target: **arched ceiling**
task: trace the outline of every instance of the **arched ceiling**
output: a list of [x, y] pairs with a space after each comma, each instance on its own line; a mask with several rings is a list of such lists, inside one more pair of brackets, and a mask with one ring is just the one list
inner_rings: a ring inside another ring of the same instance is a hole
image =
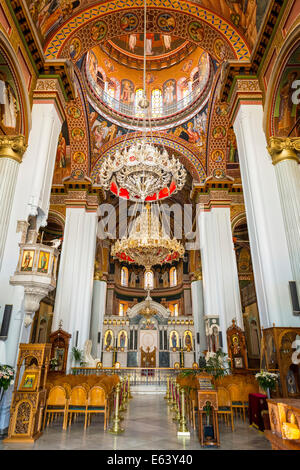
[[[163, 32], [195, 43], [199, 45], [213, 56], [219, 60], [226, 58], [249, 61], [251, 49], [243, 34], [238, 27], [217, 13], [192, 2], [173, 0], [164, 1], [160, 0], [148, 0], [147, 32]], [[48, 30], [44, 23], [39, 23], [37, 13], [34, 17], [45, 45], [45, 56], [50, 59], [69, 56], [69, 50], [68, 43], [77, 36], [81, 43], [81, 53], [85, 52], [101, 41], [111, 39], [122, 34], [143, 33], [143, 0], [129, 0], [125, 2], [119, 0], [112, 2], [96, 3], [84, 10], [80, 9], [62, 23], [61, 17], [55, 16], [55, 11], [48, 16]]]

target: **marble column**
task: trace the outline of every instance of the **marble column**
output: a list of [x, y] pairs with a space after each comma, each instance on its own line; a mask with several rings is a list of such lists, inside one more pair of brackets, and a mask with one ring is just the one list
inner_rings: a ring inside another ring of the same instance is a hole
[[22, 162], [22, 157], [26, 149], [25, 138], [21, 136], [0, 136], [0, 222], [1, 220], [0, 229], [0, 270], [2, 263], [3, 255], [7, 236], [8, 228], [16, 185], [20, 163]]
[[[103, 324], [106, 306], [106, 297], [107, 285], [106, 281], [97, 278], [97, 272], [93, 283], [92, 305], [91, 316], [90, 334], [90, 338], [92, 341], [92, 356], [95, 358], [101, 358], [101, 345], [103, 334]], [[100, 332], [100, 343], [98, 343], [98, 335]]]
[[205, 316], [218, 316], [222, 333], [223, 351], [227, 353], [227, 345], [226, 330], [232, 324], [232, 320], [235, 319], [239, 327], [243, 328], [242, 310], [241, 305], [239, 285], [237, 267], [232, 235], [230, 215], [230, 207], [217, 201], [215, 206], [212, 200], [209, 209], [202, 211], [199, 216], [200, 237], [200, 241], [202, 264], [204, 303]]
[[[195, 346], [196, 360], [198, 361], [199, 357], [203, 351], [207, 349], [207, 344], [205, 330], [204, 311], [203, 288], [203, 283], [202, 279], [191, 281], [192, 305], [193, 315], [195, 335]], [[197, 333], [199, 333], [199, 345], [197, 342]]]
[[300, 138], [286, 138], [270, 137], [268, 150], [272, 157], [272, 162], [274, 166], [277, 180], [287, 240], [290, 257], [293, 278], [298, 284], [300, 281], [300, 175], [299, 166]]
[[265, 328], [270, 327], [274, 324], [278, 327], [291, 326], [299, 326], [299, 318], [293, 315], [289, 287], [289, 281], [293, 279], [291, 264], [289, 254], [281, 202], [274, 167], [268, 154], [266, 138], [263, 129], [263, 109], [261, 104], [246, 104], [240, 104], [234, 120], [234, 130], [236, 135], [246, 211], [251, 253], [261, 326]]
[[[24, 297], [24, 287], [11, 285], [10, 278], [15, 272], [19, 256], [19, 243], [23, 242], [28, 226], [28, 219], [30, 215], [36, 216], [37, 228], [46, 224], [47, 220], [51, 189], [58, 139], [64, 117], [61, 111], [65, 105], [60, 88], [58, 79], [51, 79], [51, 86], [49, 90], [43, 79], [37, 82], [37, 87], [42, 85], [43, 90], [38, 90], [38, 99], [34, 91], [31, 119], [31, 130], [29, 134], [27, 149], [23, 156], [21, 165], [8, 163], [7, 167], [3, 169], [5, 163], [1, 163], [3, 171], [7, 174], [9, 167], [12, 180], [16, 179], [15, 190], [11, 187], [4, 191], [8, 200], [12, 197], [10, 215], [6, 213], [6, 235], [5, 245], [2, 254], [2, 264], [0, 268], [0, 323], [2, 319], [5, 305], [13, 305], [7, 341], [0, 347], [7, 364], [15, 367], [20, 341], [25, 342], [29, 341], [30, 328], [26, 326], [26, 317]], [[8, 426], [11, 390], [6, 391], [7, 399], [0, 414], [0, 432]], [[0, 226], [2, 230], [3, 220], [0, 220]], [[1, 210], [5, 210], [0, 201]], [[9, 185], [9, 179], [4, 183]]]
[[63, 329], [72, 335], [70, 353], [73, 346], [83, 350], [86, 340], [89, 339], [92, 301], [94, 264], [96, 244], [97, 222], [97, 215], [96, 211], [87, 211], [86, 207], [67, 207], [66, 212], [66, 219], [57, 286], [52, 327], [52, 331], [58, 330], [59, 322], [62, 321]]

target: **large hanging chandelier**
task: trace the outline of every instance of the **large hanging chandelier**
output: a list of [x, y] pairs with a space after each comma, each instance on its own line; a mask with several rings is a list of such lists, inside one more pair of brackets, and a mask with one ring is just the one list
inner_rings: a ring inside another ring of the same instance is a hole
[[[143, 95], [138, 102], [138, 106], [144, 123], [142, 135], [137, 137], [131, 146], [126, 138], [121, 149], [116, 151], [114, 155], [105, 158], [98, 175], [99, 184], [106, 190], [110, 190], [119, 197], [125, 198], [132, 201], [156, 201], [164, 199], [181, 190], [185, 184], [186, 174], [184, 167], [174, 155], [170, 158], [166, 149], [160, 149], [152, 144], [153, 138], [149, 113], [149, 101], [147, 97], [146, 86], [146, 45], [147, 23], [147, 9], [146, 0], [144, 0], [144, 57], [143, 80]], [[146, 132], [147, 115], [150, 123], [150, 134]], [[128, 138], [129, 132], [126, 133]]]
[[170, 159], [168, 153], [164, 148], [162, 151], [148, 142], [145, 138], [140, 141], [137, 141], [129, 147], [121, 151], [117, 150], [114, 156], [106, 159], [103, 163], [99, 173], [99, 183], [105, 189], [110, 190], [117, 195], [135, 201], [154, 201], [163, 199], [181, 190], [185, 184], [186, 172], [182, 164], [173, 155]]
[[141, 214], [134, 221], [131, 232], [127, 238], [124, 237], [113, 245], [111, 251], [112, 256], [120, 260], [144, 266], [146, 268], [146, 272], [150, 270], [153, 265], [173, 262], [183, 257], [185, 251], [183, 245], [176, 239], [168, 236], [159, 220], [158, 215], [151, 209], [149, 204], [143, 207]]

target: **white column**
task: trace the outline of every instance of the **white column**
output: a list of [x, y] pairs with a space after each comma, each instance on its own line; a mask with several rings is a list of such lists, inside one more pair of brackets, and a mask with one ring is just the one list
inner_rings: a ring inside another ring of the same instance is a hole
[[[92, 356], [99, 358], [101, 357], [101, 347], [103, 332], [103, 322], [105, 313], [106, 303], [106, 294], [107, 282], [99, 280], [94, 280], [93, 286], [92, 303], [91, 323], [90, 332], [90, 338], [92, 341]], [[98, 345], [98, 333], [100, 333], [100, 342]]]
[[300, 182], [299, 159], [297, 154], [300, 150], [300, 138], [283, 138], [271, 137], [270, 142], [269, 151], [273, 159], [273, 163], [277, 180], [287, 240], [293, 276], [293, 280], [300, 282]]
[[[191, 281], [192, 306], [193, 314], [194, 325], [195, 335], [195, 344], [196, 360], [198, 361], [199, 357], [203, 351], [207, 349], [207, 344], [205, 331], [204, 312], [203, 289], [203, 284], [202, 280]], [[200, 344], [197, 343], [197, 333], [199, 333]]]
[[[8, 226], [5, 246], [0, 274], [0, 319], [3, 315], [5, 304], [13, 305], [8, 338], [5, 342], [6, 356], [7, 363], [11, 365], [15, 364], [20, 338], [28, 337], [28, 328], [22, 333], [22, 328], [24, 317], [24, 310], [23, 305], [24, 291], [23, 287], [10, 285], [9, 280], [14, 273], [17, 265], [19, 254], [19, 245], [23, 234], [17, 231], [18, 221], [27, 221], [29, 215], [38, 214], [38, 227], [46, 222], [50, 197], [50, 192], [59, 134], [61, 129], [62, 119], [54, 102], [34, 104], [32, 110], [32, 129], [29, 136], [28, 146], [19, 168]], [[33, 212], [32, 200], [36, 199], [36, 205]], [[51, 121], [51, 126], [45, 124]], [[45, 179], [50, 183], [44, 184]], [[38, 199], [34, 196], [39, 193]], [[44, 201], [43, 207], [39, 204]], [[48, 198], [48, 204], [45, 203]]]
[[263, 118], [263, 109], [261, 105], [247, 104], [242, 104], [239, 109], [234, 124], [237, 141], [244, 195], [251, 252], [261, 326], [265, 328], [272, 326], [274, 322], [276, 327], [291, 326], [299, 326], [299, 319], [292, 314], [292, 307], [289, 290], [289, 281], [293, 278], [292, 273], [282, 212], [275, 171], [267, 150], [267, 144], [262, 124]]
[[97, 218], [96, 212], [87, 212], [85, 208], [79, 207], [69, 207], [66, 211], [66, 219], [57, 286], [52, 328], [52, 332], [58, 329], [60, 320], [62, 320], [63, 329], [72, 335], [71, 346], [76, 346], [76, 335], [78, 331], [77, 347], [82, 350], [85, 342], [89, 338], [92, 300], [94, 266], [96, 242]]
[[236, 319], [237, 325], [243, 328], [242, 312], [237, 268], [232, 235], [230, 216], [230, 207], [217, 206], [202, 212], [199, 217], [202, 266], [204, 298], [204, 307], [205, 315], [210, 315], [219, 316], [219, 320], [223, 341], [223, 351], [227, 351], [226, 329], [232, 324], [232, 319]]
[[1, 136], [0, 139], [0, 222], [0, 270], [2, 263], [3, 255], [6, 241], [8, 228], [16, 185], [19, 167], [22, 160], [22, 156], [27, 147], [24, 144], [24, 136], [15, 136], [11, 137], [7, 136]]

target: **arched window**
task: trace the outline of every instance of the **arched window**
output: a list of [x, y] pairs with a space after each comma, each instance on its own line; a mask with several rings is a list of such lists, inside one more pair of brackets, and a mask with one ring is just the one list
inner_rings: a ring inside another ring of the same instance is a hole
[[151, 104], [152, 108], [152, 117], [160, 117], [162, 114], [163, 101], [162, 98], [162, 91], [159, 89], [154, 89], [152, 92]]
[[170, 287], [173, 287], [177, 285], [177, 271], [176, 267], [172, 267], [170, 270]]
[[119, 316], [124, 316], [124, 305], [123, 303], [119, 303]]
[[121, 284], [122, 286], [127, 287], [128, 285], [128, 268], [126, 267], [122, 267], [121, 270]]
[[174, 304], [174, 316], [176, 316], [176, 318], [179, 314], [179, 304], [175, 303], [177, 304]]
[[135, 115], [138, 117], [143, 117], [144, 115], [144, 111], [139, 105], [140, 100], [144, 97], [144, 90], [141, 88], [140, 88], [136, 90], [135, 95]]
[[151, 291], [154, 287], [154, 275], [152, 271], [147, 271], [144, 276], [144, 288], [145, 290], [150, 289]]

